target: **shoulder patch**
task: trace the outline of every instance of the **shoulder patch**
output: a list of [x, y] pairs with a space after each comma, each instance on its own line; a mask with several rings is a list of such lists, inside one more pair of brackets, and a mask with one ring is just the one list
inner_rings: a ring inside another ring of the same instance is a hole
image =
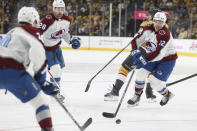
[[161, 35], [165, 35], [167, 33], [163, 30], [160, 30], [159, 33]]
[[53, 17], [51, 15], [47, 15], [46, 18], [47, 19], [51, 19]]

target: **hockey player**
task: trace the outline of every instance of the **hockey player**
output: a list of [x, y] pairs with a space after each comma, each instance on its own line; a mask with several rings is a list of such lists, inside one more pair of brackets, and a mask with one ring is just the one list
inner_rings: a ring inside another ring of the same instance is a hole
[[[127, 76], [131, 70], [132, 70], [134, 66], [133, 65], [132, 55], [129, 55], [123, 62], [121, 67], [120, 68], [118, 73], [117, 78], [115, 81], [115, 84], [113, 84], [113, 88], [112, 88], [111, 92], [108, 93], [104, 95], [104, 100], [107, 101], [114, 101], [118, 100], [119, 95], [119, 91], [123, 85]], [[142, 32], [142, 31], [144, 27], [144, 26], [151, 25], [152, 23], [152, 18], [156, 12], [160, 12], [162, 10], [155, 8], [151, 9], [150, 8], [148, 15], [148, 20], [141, 23], [138, 33]], [[149, 83], [148, 83], [146, 87], [146, 94], [147, 100], [148, 98], [150, 102], [154, 102], [156, 97], [153, 93]], [[141, 48], [139, 49], [143, 52], [145, 52], [143, 48]], [[142, 47], [145, 47], [145, 44], [142, 44]]]
[[[59, 92], [56, 86], [46, 81], [46, 60], [45, 51], [43, 46], [41, 42], [38, 38], [39, 36], [39, 32], [38, 28], [36, 28], [39, 22], [39, 16], [37, 11], [32, 7], [22, 7], [19, 11], [18, 16], [18, 20], [19, 26], [14, 28], [8, 32], [5, 38], [0, 41], [0, 89], [5, 89], [11, 92], [15, 96], [23, 103], [27, 103], [31, 104], [35, 111], [35, 113], [38, 123], [43, 131], [53, 131], [52, 119], [50, 113], [49, 106], [45, 100], [44, 101], [44, 96], [43, 92], [49, 95], [55, 95]], [[25, 70], [31, 70], [31, 73], [29, 73]]]
[[[146, 77], [147, 77], [150, 72], [154, 72], [153, 75], [150, 75], [149, 80], [151, 87], [154, 89], [163, 96], [162, 100], [160, 101], [160, 105], [162, 106], [166, 104], [170, 99], [173, 95], [166, 87], [166, 82], [170, 75], [175, 65], [177, 57], [177, 54], [175, 48], [173, 44], [173, 38], [170, 32], [166, 26], [165, 25], [167, 19], [165, 13], [159, 12], [158, 12], [154, 15], [153, 20], [153, 24], [144, 27], [143, 31], [135, 37], [134, 38], [131, 43], [132, 45], [132, 49], [131, 54], [133, 57], [133, 63], [137, 65], [137, 68], [141, 68], [140, 69], [136, 71], [135, 92], [134, 96], [129, 100], [128, 99], [128, 104], [132, 106], [135, 106], [139, 104], [140, 98], [143, 91], [144, 86]], [[146, 54], [144, 57], [141, 52], [138, 48], [144, 41], [146, 44]]]
[[[155, 13], [160, 12], [162, 11], [158, 8], [151, 8], [149, 11], [148, 16], [148, 20], [141, 23], [139, 32], [141, 32], [145, 26], [153, 24], [153, 15], [154, 17]], [[156, 97], [153, 93], [152, 89], [148, 80], [147, 78], [146, 88], [145, 92], [147, 100], [148, 98], [149, 100], [149, 102], [153, 102], [156, 101]], [[168, 25], [166, 24], [165, 25], [168, 29]], [[155, 72], [153, 72], [149, 75], [153, 75], [151, 74]]]
[[[71, 39], [71, 35], [69, 32], [70, 21], [69, 17], [64, 14], [65, 10], [65, 4], [63, 0], [54, 0], [53, 5], [52, 3], [53, 8], [53, 12], [46, 15], [42, 20], [40, 24], [40, 29], [42, 33], [41, 37], [44, 44], [45, 45], [46, 53], [48, 68], [50, 72], [53, 76], [56, 82], [60, 85], [61, 76], [62, 70], [65, 66], [63, 55], [60, 46], [62, 42], [62, 37], [64, 40], [64, 41], [70, 44], [72, 44], [71, 45], [73, 49], [77, 49], [80, 47], [80, 43], [79, 38], [74, 37], [74, 38]], [[54, 82], [53, 79], [50, 79], [51, 82]]]

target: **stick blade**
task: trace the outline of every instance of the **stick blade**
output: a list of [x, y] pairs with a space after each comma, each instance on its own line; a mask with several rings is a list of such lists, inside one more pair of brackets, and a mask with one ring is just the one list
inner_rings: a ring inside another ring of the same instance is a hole
[[112, 113], [103, 112], [102, 116], [103, 115], [105, 117], [110, 118], [114, 118], [116, 115]]
[[87, 128], [92, 122], [93, 121], [92, 118], [89, 118], [84, 124], [82, 127], [83, 130]]
[[86, 87], [85, 92], [87, 92], [88, 91], [90, 87], [91, 81], [89, 81]]

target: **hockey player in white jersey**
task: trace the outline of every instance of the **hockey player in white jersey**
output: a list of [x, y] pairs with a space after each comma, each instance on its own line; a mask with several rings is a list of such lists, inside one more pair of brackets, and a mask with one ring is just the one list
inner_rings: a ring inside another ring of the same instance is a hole
[[[166, 104], [170, 99], [173, 95], [166, 87], [166, 82], [170, 75], [175, 65], [177, 57], [177, 54], [175, 48], [173, 44], [173, 38], [169, 30], [165, 25], [167, 19], [165, 13], [159, 12], [158, 12], [154, 15], [153, 20], [153, 24], [144, 27], [143, 31], [135, 37], [134, 38], [131, 43], [132, 45], [132, 49], [131, 53], [133, 57], [133, 63], [140, 69], [136, 71], [135, 92], [135, 93], [133, 97], [129, 100], [128, 101], [128, 105], [135, 106], [139, 103], [141, 95], [142, 95], [145, 82], [145, 80], [150, 72], [154, 72], [152, 76], [150, 74], [149, 79], [151, 87], [163, 96], [162, 100], [160, 101], [160, 105], [162, 106]], [[146, 55], [142, 55], [140, 50], [138, 50], [138, 47], [140, 47], [142, 43], [146, 43]]]
[[[32, 7], [22, 7], [19, 11], [18, 16], [18, 20], [19, 26], [14, 28], [7, 33], [5, 38], [0, 41], [0, 89], [5, 89], [11, 92], [15, 96], [23, 103], [27, 103], [31, 104], [35, 111], [37, 121], [40, 126], [42, 131], [53, 131], [52, 119], [50, 113], [49, 106], [44, 99], [45, 96], [44, 93], [50, 95], [55, 95], [59, 92], [58, 88], [51, 83], [46, 81], [46, 60], [45, 51], [43, 45], [39, 39], [40, 34], [39, 33], [40, 30], [36, 27], [39, 22], [39, 16], [37, 11]], [[25, 70], [29, 70], [30, 66], [31, 64], [31, 73], [29, 73]]]
[[[44, 44], [45, 45], [46, 53], [48, 68], [50, 72], [54, 78], [57, 83], [60, 84], [62, 70], [65, 66], [64, 60], [60, 46], [62, 42], [62, 38], [63, 40], [71, 45], [73, 49], [77, 49], [80, 47], [80, 43], [79, 38], [71, 38], [71, 34], [69, 33], [70, 21], [69, 17], [64, 14], [65, 12], [65, 4], [63, 0], [54, 0], [53, 5], [53, 12], [46, 15], [42, 20], [40, 24], [40, 29], [42, 33], [42, 35], [41, 37]], [[50, 79], [53, 83], [54, 82], [52, 78]]]

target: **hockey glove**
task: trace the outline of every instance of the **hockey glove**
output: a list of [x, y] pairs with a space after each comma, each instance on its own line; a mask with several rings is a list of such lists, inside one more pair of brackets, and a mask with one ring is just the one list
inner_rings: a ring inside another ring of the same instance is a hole
[[73, 49], [78, 49], [80, 47], [81, 43], [80, 42], [80, 38], [78, 37], [73, 37], [70, 41], [70, 43]]
[[35, 74], [34, 78], [40, 86], [42, 90], [43, 90], [45, 94], [50, 95], [57, 95], [58, 92], [59, 94], [59, 88], [58, 88], [51, 83], [47, 81], [46, 80], [46, 67], [47, 66], [43, 67], [40, 71]]
[[141, 54], [140, 50], [135, 49], [131, 51], [131, 55], [136, 58], [138, 58], [142, 55]]
[[57, 87], [51, 83], [47, 81], [45, 81], [41, 88], [42, 88], [43, 92], [48, 95], [56, 95], [60, 93], [58, 92], [60, 92], [58, 87]]

